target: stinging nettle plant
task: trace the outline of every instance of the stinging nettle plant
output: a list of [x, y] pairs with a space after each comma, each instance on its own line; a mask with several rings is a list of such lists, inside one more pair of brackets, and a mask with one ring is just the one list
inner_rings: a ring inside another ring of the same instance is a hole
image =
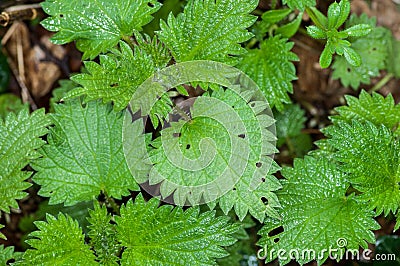
[[[245, 229], [260, 225], [258, 245], [267, 263], [278, 258], [283, 266], [291, 260], [278, 257], [277, 251], [312, 249], [318, 254], [332, 247], [339, 249], [338, 261], [346, 250], [365, 248], [376, 241], [373, 231], [381, 228], [373, 217], [399, 215], [400, 197], [398, 168], [400, 157], [399, 131], [400, 109], [392, 97], [362, 91], [359, 97], [346, 96], [347, 105], [336, 108], [336, 115], [331, 116], [332, 124], [323, 130], [326, 138], [315, 143], [319, 148], [294, 161], [293, 167], [281, 167], [271, 158], [275, 151], [274, 123], [269, 107], [276, 113], [278, 145], [309, 142], [301, 132], [306, 119], [300, 107], [291, 103], [292, 81], [296, 79], [295, 61], [299, 60], [289, 39], [298, 31], [305, 11], [314, 23], [306, 28], [312, 38], [327, 40], [320, 58], [321, 68], [328, 68], [333, 61], [333, 77], [357, 90], [361, 82], [366, 84], [384, 68], [398, 78], [400, 70], [387, 59], [398, 56], [399, 45], [387, 29], [376, 27], [376, 19], [350, 15], [350, 1], [344, 0], [330, 5], [326, 16], [317, 9], [313, 0], [283, 0], [284, 8], [270, 10], [257, 17], [258, 0], [188, 0], [177, 15], [170, 13], [166, 20], [161, 19], [163, 4], [154, 0], [46, 0], [41, 5], [48, 17], [41, 22], [42, 26], [55, 33], [51, 40], [56, 44], [74, 43], [83, 54], [84, 68], [54, 91], [49, 114], [42, 109], [30, 113], [26, 107], [15, 113], [10, 112], [0, 124], [1, 167], [0, 180], [0, 210], [8, 214], [11, 208], [18, 208], [17, 200], [24, 198], [32, 180], [39, 188], [38, 195], [49, 198], [50, 205], [63, 203], [66, 207], [93, 201], [83, 225], [71, 213], [47, 214], [45, 220], [35, 222], [37, 229], [25, 240], [29, 247], [23, 254], [14, 251], [13, 247], [0, 246], [0, 262], [14, 261], [14, 265], [239, 265], [242, 253], [255, 257], [257, 251], [244, 248], [250, 240]], [[217, 199], [197, 206], [206, 193], [196, 198], [178, 185], [195, 186], [212, 181], [227, 168], [242, 164], [239, 154], [246, 159], [233, 186]], [[163, 69], [179, 69], [180, 65], [200, 76], [206, 75], [213, 78], [188, 80], [171, 88], [142, 87], [146, 82], [159, 79]], [[203, 156], [215, 159], [197, 170], [177, 166], [174, 151], [178, 151], [192, 163]], [[302, 265], [315, 259], [320, 265], [329, 258], [327, 253], [320, 257], [305, 258], [298, 254], [293, 258]], [[144, 185], [157, 187], [158, 194], [151, 198], [140, 188]], [[215, 81], [222, 77], [232, 82], [231, 87]], [[259, 91], [241, 89], [242, 85], [258, 87]], [[207, 60], [215, 68], [200, 68]], [[172, 200], [172, 204], [162, 203], [159, 198]], [[233, 73], [240, 73], [239, 79], [231, 80]], [[160, 20], [154, 32], [154, 17]], [[274, 174], [279, 171], [283, 179], [278, 179]], [[142, 115], [150, 119], [133, 119]]]

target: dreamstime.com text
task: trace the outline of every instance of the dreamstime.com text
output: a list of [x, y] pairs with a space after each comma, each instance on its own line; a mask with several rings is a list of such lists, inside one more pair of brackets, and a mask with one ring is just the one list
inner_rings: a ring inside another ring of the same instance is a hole
[[337, 247], [331, 247], [328, 249], [323, 249], [318, 252], [312, 249], [293, 249], [289, 250], [281, 249], [269, 249], [265, 246], [264, 248], [258, 250], [257, 255], [258, 259], [270, 261], [276, 258], [282, 261], [293, 260], [311, 261], [314, 260], [323, 260], [327, 258], [334, 260], [347, 259], [345, 260], [370, 261], [396, 261], [396, 254], [373, 254], [373, 251], [369, 249], [365, 249], [361, 251], [357, 249], [349, 249], [343, 250], [347, 245], [347, 240], [340, 237], [337, 241]]

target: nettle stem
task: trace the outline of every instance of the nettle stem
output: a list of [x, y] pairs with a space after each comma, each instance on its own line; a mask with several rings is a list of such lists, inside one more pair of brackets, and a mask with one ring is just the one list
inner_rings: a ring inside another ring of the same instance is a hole
[[123, 36], [122, 39], [129, 45], [132, 50], [134, 50], [135, 46], [134, 42], [131, 38], [130, 36]]
[[113, 198], [109, 196], [106, 192], [103, 192], [103, 193], [105, 197], [105, 201], [106, 207], [110, 207], [113, 211], [115, 214], [120, 215], [120, 209], [118, 205]]
[[379, 90], [389, 82], [394, 76], [394, 74], [392, 73], [388, 73], [387, 75], [376, 84], [369, 90], [369, 93], [375, 92]]
[[177, 105], [175, 105], [174, 108], [179, 115], [186, 121], [188, 122], [192, 120], [186, 112], [181, 108]]

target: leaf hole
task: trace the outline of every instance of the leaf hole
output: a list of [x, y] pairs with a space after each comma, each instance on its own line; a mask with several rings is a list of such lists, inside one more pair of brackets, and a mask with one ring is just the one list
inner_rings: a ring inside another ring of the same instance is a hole
[[187, 144], [186, 147], [187, 150], [190, 149], [191, 145], [189, 144]]
[[261, 168], [262, 164], [261, 162], [257, 162], [256, 165], [257, 168]]
[[153, 3], [149, 2], [148, 2], [147, 6], [148, 4], [148, 6], [153, 8], [155, 5]]
[[255, 103], [251, 103], [250, 107], [251, 106], [253, 108], [254, 108], [256, 104]]
[[231, 190], [236, 191], [237, 189], [235, 187]]
[[[281, 227], [278, 227], [269, 232], [268, 235], [270, 237], [272, 237], [281, 233], [284, 231], [283, 228], [283, 226], [279, 226]], [[279, 237], [278, 240], [279, 242]]]
[[275, 243], [279, 242], [279, 238], [275, 238], [274, 241]]
[[65, 16], [62, 14], [60, 14], [59, 17], [62, 18]]
[[244, 139], [246, 137], [245, 134], [239, 134], [238, 137]]
[[119, 83], [114, 83], [109, 85], [111, 86], [109, 87], [118, 87], [119, 85]]
[[262, 180], [262, 182], [266, 182], [266, 179], [264, 177], [260, 180]]
[[268, 199], [265, 197], [261, 197], [261, 199], [264, 204], [268, 204]]
[[348, 68], [345, 70], [349, 73], [352, 71], [350, 70], [352, 69]]
[[181, 133], [173, 133], [173, 137], [177, 138], [181, 137]]

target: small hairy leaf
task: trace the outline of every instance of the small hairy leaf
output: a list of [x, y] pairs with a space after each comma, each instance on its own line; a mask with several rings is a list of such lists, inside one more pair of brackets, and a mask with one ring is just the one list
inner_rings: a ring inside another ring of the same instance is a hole
[[28, 250], [24, 253], [21, 265], [41, 265], [45, 266], [64, 265], [70, 265], [95, 266], [99, 264], [95, 262], [95, 257], [88, 245], [85, 245], [84, 238], [85, 237], [77, 221], [66, 215], [60, 214], [57, 219], [49, 214], [47, 217], [47, 222], [40, 221], [35, 223], [39, 230], [34, 232], [29, 235], [31, 238], [25, 241], [33, 248]]
[[335, 124], [339, 121], [345, 121], [349, 123], [353, 120], [364, 121], [368, 121], [372, 123], [376, 126], [384, 125], [391, 130], [396, 131], [400, 122], [400, 105], [395, 105], [394, 98], [390, 94], [386, 97], [374, 92], [371, 96], [366, 91], [362, 90], [358, 98], [350, 95], [345, 95], [347, 106], [340, 106], [335, 109], [339, 115], [329, 117]]
[[82, 86], [67, 93], [64, 98], [69, 98], [82, 95], [86, 95], [87, 100], [94, 100], [101, 99], [105, 102], [113, 101], [115, 110], [119, 111], [125, 108], [128, 104], [138, 86], [155, 72], [155, 66], [152, 60], [156, 55], [150, 56], [140, 48], [136, 46], [134, 54], [128, 44], [120, 41], [120, 51], [114, 50], [115, 52], [100, 56], [100, 65], [92, 61], [85, 62], [85, 67], [88, 73], [76, 74], [70, 79]]
[[288, 39], [276, 36], [263, 41], [259, 49], [253, 49], [243, 56], [242, 60], [237, 67], [242, 70], [255, 81], [263, 92], [270, 106], [275, 107], [279, 110], [283, 110], [284, 103], [291, 103], [288, 92], [292, 93], [293, 91], [292, 81], [296, 79], [296, 72], [295, 67], [292, 61], [298, 61], [298, 57], [290, 51], [295, 43], [288, 42]]
[[353, 66], [358, 67], [361, 65], [362, 61], [361, 56], [353, 49], [352, 48], [343, 46], [343, 48], [344, 56], [346, 60], [349, 64]]
[[326, 32], [318, 27], [313, 25], [312, 25], [307, 27], [307, 32], [312, 38], [317, 39], [326, 39], [327, 37]]
[[328, 29], [338, 29], [346, 20], [350, 13], [350, 2], [347, 0], [341, 0], [340, 3], [335, 2], [330, 5], [328, 11]]
[[166, 23], [161, 20], [161, 31], [157, 33], [160, 39], [171, 51], [172, 55], [177, 62], [182, 62], [201, 59], [206, 60], [211, 60], [233, 64], [237, 61], [232, 55], [237, 55], [242, 54], [246, 51], [238, 44], [246, 41], [252, 37], [252, 34], [246, 30], [255, 22], [256, 17], [249, 14], [257, 7], [258, 0], [245, 0], [241, 1], [233, 0], [189, 0], [183, 12], [175, 18], [171, 13]]
[[319, 61], [321, 68], [327, 68], [331, 65], [333, 57], [333, 53], [331, 51], [331, 47], [329, 41], [328, 42], [321, 54]]
[[206, 212], [200, 214], [198, 208], [194, 207], [188, 209], [184, 212], [181, 208], [168, 205], [158, 207], [160, 203], [157, 199], [153, 198], [147, 203], [140, 194], [135, 200], [135, 202], [129, 201], [126, 205], [121, 207], [121, 217], [115, 217], [117, 225], [117, 236], [122, 245], [126, 248], [122, 254], [121, 265], [158, 265], [162, 266], [175, 265], [215, 265], [215, 259], [224, 257], [229, 254], [221, 247], [233, 245], [237, 240], [231, 236], [241, 227], [237, 224], [232, 224], [228, 223], [229, 218], [224, 216], [216, 217], [213, 211]]
[[51, 16], [41, 22], [42, 25], [50, 31], [58, 32], [52, 37], [52, 41], [56, 44], [64, 44], [69, 42], [76, 41], [77, 48], [85, 53], [83, 57], [92, 59], [101, 53], [105, 52], [116, 45], [121, 38], [126, 38], [132, 35], [135, 30], [141, 30], [142, 26], [150, 22], [154, 18], [150, 15], [157, 11], [161, 5], [155, 0], [112, 0], [114, 1], [102, 0], [93, 1], [87, 0], [72, 0], [68, 1], [60, 0], [48, 0], [42, 3], [43, 10]]
[[[379, 76], [380, 70], [386, 68], [386, 63], [385, 62], [388, 56], [388, 51], [387, 47], [390, 45], [391, 39], [390, 31], [381, 27], [376, 27], [376, 19], [367, 17], [365, 13], [359, 17], [352, 15], [346, 24], [346, 28], [349, 30], [357, 24], [362, 24], [371, 26], [372, 28], [371, 32], [366, 36], [350, 39], [352, 51], [347, 48], [343, 51], [346, 58], [340, 57], [336, 57], [332, 67], [334, 70], [332, 78], [339, 79], [344, 86], [349, 86], [356, 90], [362, 84], [370, 84], [370, 78]], [[356, 54], [360, 55], [361, 63], [358, 67], [358, 61]]]
[[310, 17], [312, 21], [316, 24], [317, 27], [323, 30], [326, 30], [328, 27], [328, 20], [326, 16], [315, 7], [312, 6], [307, 9], [307, 13]]
[[72, 205], [80, 201], [91, 200], [102, 192], [111, 197], [121, 198], [121, 196], [129, 194], [129, 190], [137, 190], [138, 187], [127, 166], [122, 148], [122, 136], [123, 113], [114, 113], [110, 104], [104, 105], [98, 102], [91, 101], [84, 105], [77, 100], [55, 105], [55, 113], [52, 117], [55, 125], [48, 136], [48, 144], [44, 146], [41, 152], [44, 157], [37, 160], [32, 166], [37, 172], [33, 178], [35, 182], [41, 185], [39, 194], [46, 197], [50, 197], [50, 204], [63, 203], [67, 205]]
[[276, 23], [282, 20], [292, 12], [292, 10], [291, 10], [287, 8], [283, 9], [271, 10], [265, 12], [262, 16], [262, 20], [269, 23]]
[[294, 20], [286, 24], [281, 26], [277, 29], [275, 30], [275, 34], [281, 34], [283, 37], [290, 38], [295, 35], [298, 30], [300, 26], [302, 21], [303, 14], [301, 11]]
[[[282, 182], [283, 189], [277, 192], [278, 197], [282, 205], [281, 220], [266, 220], [264, 228], [258, 233], [263, 236], [258, 244], [264, 248], [261, 255], [265, 255], [267, 262], [274, 260], [277, 256], [277, 251], [281, 249], [285, 252], [279, 252], [280, 262], [284, 265], [290, 262], [291, 255], [302, 265], [314, 259], [321, 265], [329, 255], [336, 255], [339, 260], [344, 253], [344, 248], [358, 250], [359, 246], [367, 248], [367, 241], [371, 243], [375, 242], [375, 237], [371, 230], [378, 229], [379, 225], [373, 218], [374, 212], [368, 209], [366, 205], [359, 202], [354, 195], [346, 197], [346, 191], [349, 185], [343, 172], [337, 169], [336, 164], [329, 162], [324, 156], [318, 159], [307, 156], [303, 159], [295, 159], [293, 168], [284, 168], [282, 173], [285, 178]], [[272, 236], [271, 231], [279, 227], [283, 227], [283, 232]], [[314, 256], [304, 256], [304, 251], [314, 251]], [[328, 254], [328, 250], [337, 249], [336, 254]]]
[[0, 211], [9, 212], [9, 207], [18, 208], [18, 203], [14, 200], [23, 198], [27, 193], [22, 191], [28, 188], [30, 184], [23, 181], [31, 176], [31, 171], [21, 171], [30, 161], [39, 157], [40, 155], [36, 150], [40, 148], [45, 142], [40, 137], [44, 135], [48, 132], [47, 126], [50, 126], [50, 120], [45, 114], [45, 110], [41, 109], [29, 114], [28, 108], [25, 108], [17, 114], [9, 113], [4, 121], [0, 118], [0, 207]]
[[291, 9], [298, 9], [302, 11], [307, 7], [312, 7], [316, 5], [316, 1], [314, 0], [283, 0], [283, 4], [287, 4]]
[[342, 121], [337, 121], [334, 126], [328, 127], [323, 131], [329, 137], [328, 144], [335, 148], [334, 158], [341, 163], [340, 168], [348, 174], [348, 178], [355, 189], [363, 193], [359, 198], [370, 203], [371, 207], [376, 209], [377, 216], [383, 212], [386, 216], [391, 210], [395, 213], [398, 209], [400, 204], [400, 189], [399, 185], [400, 179], [398, 172], [400, 157], [400, 147], [398, 142], [394, 137], [390, 130], [383, 126], [376, 126], [369, 122], [359, 122], [353, 119], [353, 123], [349, 123]]
[[372, 30], [372, 26], [368, 24], [357, 24], [346, 29], [344, 32], [348, 34], [348, 36], [353, 37], [361, 37], [367, 35]]
[[119, 265], [118, 263], [119, 259], [117, 255], [121, 248], [117, 239], [116, 234], [115, 225], [110, 223], [112, 218], [107, 212], [107, 210], [104, 206], [100, 206], [96, 201], [94, 210], [89, 210], [90, 217], [88, 218], [89, 224], [90, 222], [88, 235], [90, 238], [90, 243], [94, 250], [98, 261], [100, 265], [107, 266]]

